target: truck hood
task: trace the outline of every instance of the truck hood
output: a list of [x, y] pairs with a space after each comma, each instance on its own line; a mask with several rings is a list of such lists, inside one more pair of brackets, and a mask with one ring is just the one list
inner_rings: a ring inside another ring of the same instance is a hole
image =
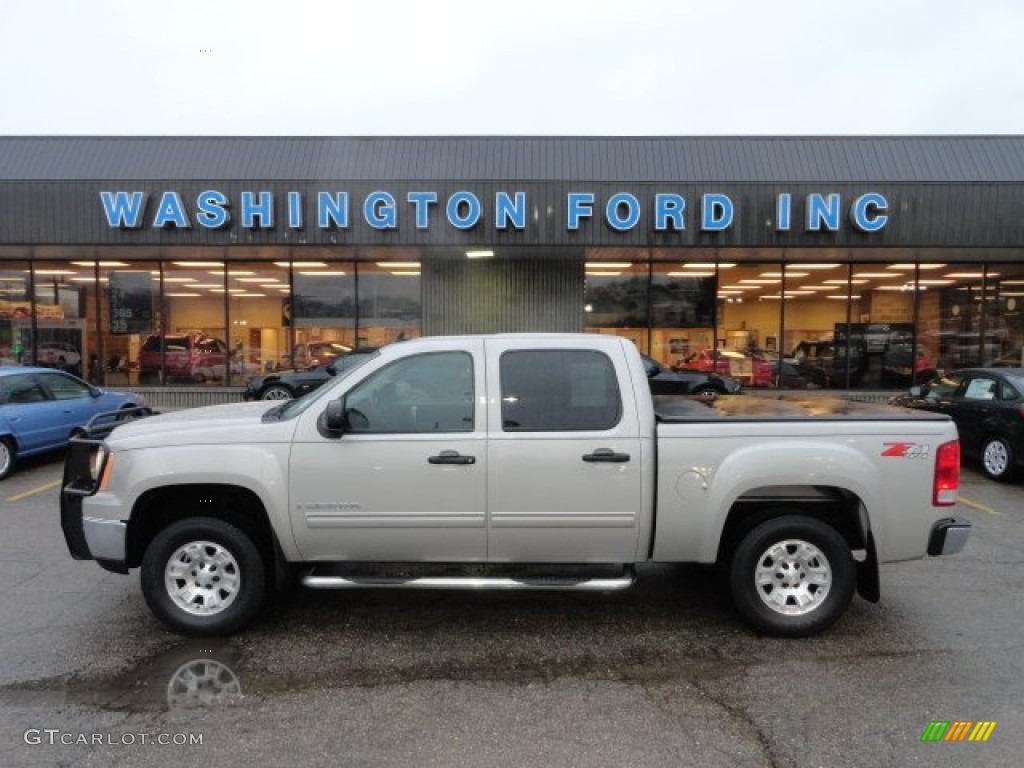
[[248, 403], [238, 403], [189, 409], [138, 419], [117, 427], [105, 441], [113, 450], [128, 450], [147, 447], [179, 445], [285, 442], [290, 441], [295, 427], [295, 420], [262, 422], [262, 415], [277, 404], [273, 401], [259, 401]]

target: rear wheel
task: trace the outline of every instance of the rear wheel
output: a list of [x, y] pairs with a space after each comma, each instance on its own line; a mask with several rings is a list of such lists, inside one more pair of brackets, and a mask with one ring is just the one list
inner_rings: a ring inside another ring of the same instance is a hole
[[251, 538], [242, 530], [219, 519], [199, 517], [185, 519], [172, 524], [158, 533], [147, 548], [142, 560], [141, 577], [143, 594], [152, 612], [170, 629], [181, 634], [201, 636], [226, 635], [238, 630], [253, 618], [261, 606], [265, 595], [266, 565]]
[[2, 480], [11, 474], [13, 470], [16, 457], [15, 449], [12, 441], [7, 438], [0, 438], [0, 480]]
[[833, 527], [815, 519], [794, 514], [765, 521], [753, 529], [744, 537], [734, 552], [730, 566], [730, 582], [733, 599], [739, 611], [754, 628], [765, 634], [783, 637], [801, 637], [816, 634], [831, 626], [846, 610], [853, 596], [855, 585], [855, 569], [849, 545]]
[[982, 446], [981, 455], [981, 465], [984, 472], [988, 477], [1000, 481], [1009, 480], [1013, 474], [1015, 458], [1012, 447], [1003, 437], [994, 436], [986, 439]]

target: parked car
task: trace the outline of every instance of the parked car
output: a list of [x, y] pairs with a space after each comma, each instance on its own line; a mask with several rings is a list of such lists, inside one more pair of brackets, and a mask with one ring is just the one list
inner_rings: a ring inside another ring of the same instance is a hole
[[978, 368], [957, 370], [919, 387], [912, 387], [908, 394], [891, 398], [889, 404], [946, 414], [957, 424], [964, 456], [979, 460], [982, 471], [992, 479], [1007, 480], [1013, 477], [1024, 464], [1024, 368]]
[[320, 341], [315, 341], [303, 344], [298, 344], [294, 348], [290, 364], [296, 369], [309, 369], [328, 364], [337, 358], [352, 351], [352, 348], [338, 342]]
[[849, 373], [849, 383], [853, 385], [859, 384], [867, 370], [868, 364], [867, 349], [863, 342], [855, 341], [850, 345], [838, 344], [831, 340], [800, 341], [794, 349], [790, 357], [803, 376], [820, 387], [841, 387], [846, 385]]
[[144, 383], [157, 383], [162, 366], [168, 380], [188, 380], [198, 383], [211, 379], [223, 378], [230, 356], [226, 345], [222, 340], [199, 334], [187, 334], [163, 335], [155, 334], [149, 336], [141, 348], [139, 359], [140, 381]]
[[[81, 365], [82, 361], [81, 354], [75, 346], [67, 342], [59, 341], [44, 341], [39, 343], [36, 351], [35, 366], [57, 368], [80, 376], [82, 371]], [[27, 350], [22, 356], [22, 364], [27, 365], [32, 365], [31, 350]]]
[[331, 362], [308, 370], [287, 370], [250, 378], [246, 383], [243, 400], [286, 400], [301, 396], [317, 388], [339, 373], [354, 369], [377, 353], [377, 347], [368, 347], [350, 351], [342, 355]]
[[881, 379], [883, 384], [909, 385], [915, 381], [924, 382], [935, 378], [938, 374], [934, 360], [923, 347], [918, 346], [915, 354], [912, 342], [891, 344], [883, 353], [881, 360]]
[[667, 368], [648, 356], [641, 355], [652, 395], [698, 395], [710, 393], [719, 394], [735, 394], [741, 392], [742, 384], [736, 379], [710, 372], [683, 369], [675, 370]]
[[0, 480], [10, 474], [19, 458], [66, 447], [70, 438], [98, 413], [117, 411], [146, 405], [145, 401], [136, 395], [108, 392], [92, 386], [69, 373], [39, 367], [0, 368]]
[[674, 371], [693, 370], [714, 373], [736, 379], [744, 385], [754, 387], [770, 387], [773, 383], [772, 363], [760, 356], [735, 350], [719, 350], [715, 352], [708, 349], [702, 349], [677, 362], [673, 367]]

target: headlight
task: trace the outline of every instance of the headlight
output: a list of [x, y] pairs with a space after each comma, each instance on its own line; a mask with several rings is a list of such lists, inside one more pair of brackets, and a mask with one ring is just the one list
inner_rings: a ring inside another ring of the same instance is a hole
[[92, 453], [90, 460], [90, 476], [94, 484], [98, 483], [108, 459], [109, 452], [105, 445], [99, 445]]

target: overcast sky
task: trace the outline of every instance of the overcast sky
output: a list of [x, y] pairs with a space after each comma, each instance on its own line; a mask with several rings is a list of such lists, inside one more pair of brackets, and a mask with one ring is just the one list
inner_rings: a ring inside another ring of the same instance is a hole
[[604, 0], [167, 0], [0, 0], [0, 134], [221, 134], [266, 135], [555, 134], [599, 135], [1024, 133], [1024, 2], [1013, 0], [639, 0], [608, 2]]

